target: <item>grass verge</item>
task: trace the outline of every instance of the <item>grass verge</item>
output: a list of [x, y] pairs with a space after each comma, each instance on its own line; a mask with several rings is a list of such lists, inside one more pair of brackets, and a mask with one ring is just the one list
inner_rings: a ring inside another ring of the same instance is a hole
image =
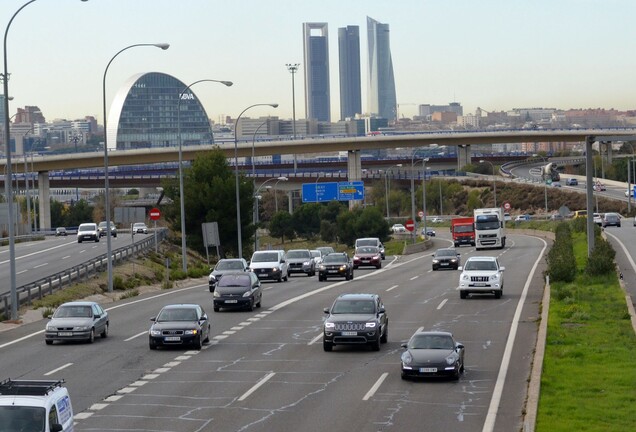
[[581, 263], [585, 261], [587, 254], [586, 235], [578, 233], [573, 236], [575, 252], [579, 273], [574, 283], [555, 283], [551, 285], [551, 297], [546, 346], [541, 383], [541, 390], [536, 428], [537, 432], [601, 431], [606, 432], [636, 430], [636, 369], [633, 362], [636, 355], [636, 336], [632, 328], [623, 293], [616, 274], [599, 277], [591, 277], [582, 272]]

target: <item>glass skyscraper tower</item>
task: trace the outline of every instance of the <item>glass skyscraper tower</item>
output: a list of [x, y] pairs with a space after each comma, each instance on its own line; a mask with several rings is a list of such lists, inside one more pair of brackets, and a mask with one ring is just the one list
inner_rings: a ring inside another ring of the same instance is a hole
[[306, 119], [314, 119], [327, 122], [331, 121], [330, 110], [329, 54], [328, 49], [328, 27], [327, 23], [303, 23], [304, 56], [305, 99]]
[[338, 29], [339, 57], [340, 110], [340, 119], [352, 118], [357, 114], [362, 114], [361, 101], [361, 79], [360, 56], [360, 49], [359, 26], [346, 26], [348, 27]]
[[397, 106], [395, 85], [390, 46], [389, 29], [389, 25], [381, 23], [367, 16], [368, 54], [368, 91], [367, 95], [368, 103], [368, 114], [374, 114], [387, 119], [395, 119]]

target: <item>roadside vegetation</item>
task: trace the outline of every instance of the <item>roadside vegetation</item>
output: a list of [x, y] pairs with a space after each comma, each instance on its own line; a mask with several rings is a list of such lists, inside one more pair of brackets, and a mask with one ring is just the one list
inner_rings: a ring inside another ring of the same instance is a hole
[[540, 432], [601, 431], [605, 432], [635, 430], [636, 426], [636, 370], [633, 366], [636, 355], [636, 336], [632, 327], [623, 292], [620, 286], [614, 263], [615, 252], [609, 243], [601, 237], [600, 230], [596, 228], [595, 247], [588, 260], [585, 218], [559, 224], [556, 231], [555, 242], [547, 257], [551, 288], [551, 295], [547, 336], [536, 431]]

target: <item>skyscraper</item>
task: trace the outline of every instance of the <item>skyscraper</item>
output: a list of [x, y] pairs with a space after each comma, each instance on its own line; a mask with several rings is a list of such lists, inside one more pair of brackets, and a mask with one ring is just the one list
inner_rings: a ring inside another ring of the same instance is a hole
[[389, 28], [389, 24], [382, 24], [367, 16], [368, 54], [368, 91], [367, 95], [368, 103], [368, 114], [374, 114], [387, 119], [394, 119], [396, 116], [396, 94], [394, 77], [390, 47]]
[[338, 29], [339, 57], [340, 108], [340, 119], [352, 118], [357, 114], [362, 113], [361, 102], [361, 81], [360, 58], [360, 49], [359, 26], [348, 26]]
[[305, 97], [306, 119], [315, 119], [319, 121], [331, 121], [330, 112], [329, 56], [328, 47], [328, 27], [327, 23], [303, 23], [304, 53]]

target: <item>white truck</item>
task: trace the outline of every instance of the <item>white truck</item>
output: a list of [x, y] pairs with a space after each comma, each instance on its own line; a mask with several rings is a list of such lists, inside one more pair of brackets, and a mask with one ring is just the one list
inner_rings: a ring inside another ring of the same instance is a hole
[[474, 210], [475, 238], [476, 250], [487, 248], [499, 248], [501, 249], [505, 247], [506, 237], [504, 212], [502, 208], [482, 208]]
[[73, 432], [73, 412], [70, 398], [63, 380], [14, 380], [8, 379], [0, 382], [0, 430], [10, 432], [16, 431], [41, 432]]

